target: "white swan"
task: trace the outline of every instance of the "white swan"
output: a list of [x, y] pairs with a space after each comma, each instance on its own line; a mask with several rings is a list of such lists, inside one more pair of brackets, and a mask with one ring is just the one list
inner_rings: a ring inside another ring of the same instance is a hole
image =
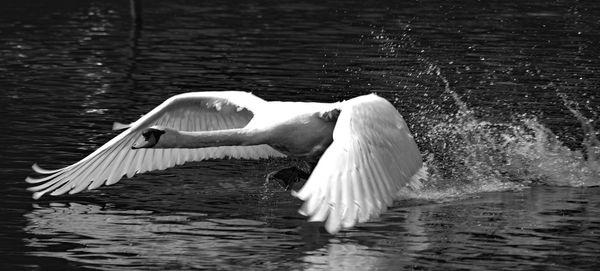
[[116, 183], [123, 177], [158, 169], [162, 170], [189, 161], [198, 161], [207, 159], [232, 158], [254, 159], [291, 156], [317, 164], [307, 181], [300, 191], [292, 193], [305, 202], [299, 213], [310, 217], [311, 221], [326, 221], [325, 228], [332, 233], [376, 217], [392, 204], [393, 197], [403, 186], [419, 186], [418, 178], [425, 174], [422, 168], [422, 157], [402, 117], [388, 101], [374, 94], [367, 95], [336, 103], [280, 102], [267, 102], [247, 92], [227, 92], [197, 92], [175, 95], [130, 125], [116, 124], [114, 128], [127, 128], [126, 130], [77, 163], [57, 170], [45, 170], [34, 164], [33, 169], [44, 177], [25, 179], [29, 183], [40, 183], [29, 189], [36, 200], [46, 193], [52, 195], [69, 194]]

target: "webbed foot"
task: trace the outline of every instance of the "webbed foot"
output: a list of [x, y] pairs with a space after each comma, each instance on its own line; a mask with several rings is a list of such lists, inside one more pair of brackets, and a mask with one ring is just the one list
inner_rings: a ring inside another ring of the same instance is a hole
[[266, 180], [268, 182], [272, 180], [276, 180], [282, 187], [288, 191], [290, 191], [295, 183], [299, 182], [303, 180], [307, 180], [310, 175], [296, 167], [288, 167], [272, 172], [267, 175]]

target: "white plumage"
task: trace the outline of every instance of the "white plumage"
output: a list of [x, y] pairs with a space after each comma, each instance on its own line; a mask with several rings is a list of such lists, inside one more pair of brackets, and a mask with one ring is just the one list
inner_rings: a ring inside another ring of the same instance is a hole
[[304, 186], [295, 196], [306, 201], [300, 211], [303, 215], [310, 216], [312, 221], [324, 221], [328, 217], [326, 227], [329, 232], [337, 232], [341, 227], [350, 228], [357, 222], [364, 222], [381, 213], [392, 204], [394, 195], [404, 186], [408, 185], [417, 188], [420, 184], [419, 179], [424, 173], [419, 171], [422, 167], [421, 155], [402, 117], [391, 104], [384, 99], [374, 95], [368, 95], [355, 98], [342, 103], [341, 112], [333, 133], [333, 142], [325, 152]]
[[[402, 117], [388, 101], [373, 94], [358, 97], [338, 103], [267, 102], [249, 93], [248, 92], [196, 92], [177, 95], [169, 99], [130, 125], [115, 124], [115, 128], [127, 128], [123, 132], [77, 163], [57, 170], [45, 170], [34, 164], [33, 169], [44, 177], [37, 178], [28, 177], [25, 181], [38, 185], [30, 188], [35, 199], [47, 193], [51, 195], [70, 194], [116, 183], [125, 175], [131, 177], [136, 174], [154, 170], [161, 170], [190, 161], [226, 158], [253, 159], [290, 156], [317, 163], [302, 190], [292, 193], [305, 202], [300, 211], [303, 215], [310, 216], [310, 221], [326, 221], [326, 229], [332, 233], [376, 217], [392, 204], [394, 195], [404, 186], [417, 187], [423, 174], [421, 155]], [[148, 140], [148, 129], [158, 130], [156, 141], [142, 148], [133, 150], [132, 146], [143, 136]]]

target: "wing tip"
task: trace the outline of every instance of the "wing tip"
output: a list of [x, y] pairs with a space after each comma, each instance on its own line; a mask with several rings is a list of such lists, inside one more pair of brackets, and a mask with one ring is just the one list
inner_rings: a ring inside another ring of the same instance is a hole
[[35, 162], [32, 166], [32, 168], [36, 173], [41, 174], [51, 174], [59, 171], [61, 169], [53, 170], [47, 170], [42, 168], [36, 163]]
[[35, 163], [30, 167], [37, 173], [41, 173], [46, 171], [46, 170], [42, 168], [36, 163]]
[[298, 198], [302, 200], [306, 200], [307, 198], [307, 197], [306, 193], [302, 193], [302, 188], [300, 191], [292, 190], [291, 193], [292, 196]]
[[33, 184], [38, 183], [40, 179], [36, 178], [33, 178], [28, 176], [28, 177], [25, 178], [25, 182], [30, 183], [28, 184]]
[[32, 194], [32, 198], [35, 200], [37, 200], [42, 197], [45, 193], [45, 191], [39, 191], [41, 192], [36, 192]]
[[123, 130], [128, 128], [132, 125], [130, 124], [125, 124], [118, 122], [113, 122], [112, 130], [115, 131]]
[[334, 221], [330, 216], [325, 223], [325, 228], [327, 232], [333, 235], [338, 233], [343, 227], [342, 226], [342, 221]]

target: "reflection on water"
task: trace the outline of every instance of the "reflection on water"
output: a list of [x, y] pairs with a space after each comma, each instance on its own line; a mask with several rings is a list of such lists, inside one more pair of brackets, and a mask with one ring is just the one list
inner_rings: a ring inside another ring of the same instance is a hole
[[[80, 268], [109, 269], [275, 269], [344, 270], [513, 269], [588, 270], [597, 267], [600, 258], [599, 149], [598, 135], [600, 50], [599, 2], [561, 2], [535, 1], [529, 3], [412, 1], [322, 3], [318, 2], [270, 2], [190, 1], [144, 2], [141, 25], [131, 24], [128, 1], [60, 1], [9, 1], [3, 4], [0, 19], [0, 112], [2, 125], [0, 157], [0, 188], [3, 217], [0, 228], [1, 269], [11, 270], [16, 267], [56, 269]], [[111, 186], [75, 195], [32, 200], [23, 181], [35, 161], [48, 168], [61, 167], [78, 160], [115, 135], [110, 129], [114, 121], [129, 123], [175, 93], [200, 90], [213, 91], [236, 90], [251, 91], [265, 99], [332, 102], [375, 91], [393, 102], [409, 123], [428, 164], [431, 177], [422, 190], [405, 194], [381, 219], [331, 237], [318, 223], [309, 223], [296, 212], [302, 203], [275, 184], [264, 183], [265, 174], [291, 161], [207, 161], [134, 177]]]
[[467, 268], [490, 265], [500, 269], [528, 266], [567, 268], [575, 263], [584, 268], [591, 268], [597, 259], [597, 240], [600, 236], [600, 201], [590, 196], [599, 193], [598, 189], [536, 187], [530, 190], [513, 193], [490, 193], [475, 198], [441, 204], [419, 204], [407, 207], [400, 204], [382, 217], [381, 221], [369, 223], [335, 237], [321, 234], [314, 225], [306, 225], [299, 236], [293, 228], [283, 228], [276, 223], [269, 223], [262, 219], [242, 218], [213, 218], [212, 214], [192, 212], [178, 212], [164, 213], [140, 209], [120, 209], [88, 203], [53, 203], [34, 206], [34, 210], [26, 215], [29, 223], [25, 230], [34, 236], [26, 239], [27, 245], [33, 249], [35, 255], [58, 257], [104, 269], [133, 269], [154, 266], [158, 269], [171, 268], [233, 268], [243, 265], [252, 265], [258, 269], [293, 268], [328, 270], [387, 270], [399, 267], [432, 268], [442, 265], [451, 268]]
[[[207, 214], [178, 212], [162, 215], [144, 210], [131, 210], [119, 211], [105, 210], [97, 205], [72, 203], [67, 205], [54, 204], [43, 208], [39, 207], [26, 216], [33, 222], [24, 230], [33, 232], [40, 237], [30, 240], [29, 247], [50, 247], [54, 245], [69, 244], [70, 240], [77, 239], [77, 245], [66, 251], [49, 252], [51, 256], [56, 256], [83, 263], [123, 268], [132, 266], [160, 264], [161, 268], [182, 266], [191, 267], [227, 267], [229, 261], [236, 260], [238, 264], [244, 263], [244, 257], [249, 265], [264, 259], [256, 259], [247, 257], [255, 249], [266, 248], [263, 239], [268, 238], [273, 242], [280, 242], [280, 245], [298, 246], [300, 242], [287, 239], [288, 231], [262, 227], [265, 223], [261, 221], [242, 219], [206, 219]], [[49, 241], [45, 239], [45, 235], [53, 236], [57, 231], [62, 233], [60, 238], [53, 238]]]

